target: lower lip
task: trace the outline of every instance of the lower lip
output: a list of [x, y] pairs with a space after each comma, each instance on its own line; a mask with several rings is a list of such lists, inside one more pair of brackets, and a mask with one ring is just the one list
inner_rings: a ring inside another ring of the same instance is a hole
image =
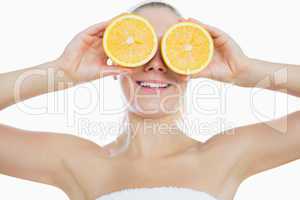
[[159, 93], [164, 90], [166, 89], [164, 88], [149, 88], [141, 87], [141, 89], [144, 93], [149, 94], [155, 94]]

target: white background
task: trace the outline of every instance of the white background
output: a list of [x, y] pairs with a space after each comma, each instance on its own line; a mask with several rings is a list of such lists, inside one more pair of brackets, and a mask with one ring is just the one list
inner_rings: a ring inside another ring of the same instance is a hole
[[[140, 1], [134, 0], [121, 1], [117, 0], [63, 1], [59, 0], [45, 1], [37, 1], [31, 0], [23, 1], [12, 0], [8, 1], [0, 1], [0, 73], [32, 66], [51, 60], [57, 57], [75, 34], [93, 24], [112, 17], [128, 9]], [[298, 1], [293, 0], [277, 1], [263, 1], [259, 0], [243, 1], [237, 1], [229, 0], [225, 1], [213, 0], [205, 1], [180, 0], [168, 1], [175, 6], [187, 17], [194, 17], [206, 23], [216, 26], [230, 34], [241, 46], [248, 56], [275, 62], [300, 64], [299, 40], [300, 30], [299, 21], [300, 15]], [[0, 122], [9, 125], [25, 129], [69, 133], [88, 138], [100, 144], [104, 144], [113, 138], [100, 139], [97, 135], [100, 129], [93, 129], [94, 135], [87, 135], [87, 129], [79, 127], [82, 120], [88, 120], [93, 123], [108, 122], [115, 122], [122, 118], [123, 113], [108, 113], [108, 109], [116, 109], [122, 106], [121, 94], [118, 83], [107, 77], [104, 81], [104, 89], [100, 89], [96, 80], [93, 84], [94, 88], [89, 83], [88, 90], [82, 86], [68, 90], [69, 99], [67, 105], [62, 105], [60, 100], [65, 92], [60, 92], [57, 96], [53, 94], [45, 95], [26, 101], [26, 113], [23, 107], [12, 106], [0, 112]], [[299, 99], [281, 94], [265, 91], [260, 91], [259, 95], [255, 97], [254, 105], [250, 105], [251, 89], [243, 89], [236, 87], [231, 87], [226, 90], [216, 82], [209, 82], [210, 85], [218, 89], [215, 97], [204, 98], [201, 105], [216, 109], [216, 114], [209, 114], [193, 110], [189, 114], [190, 119], [197, 119], [200, 123], [209, 122], [209, 134], [194, 136], [201, 141], [218, 132], [215, 128], [220, 122], [224, 122], [226, 128], [248, 124], [281, 116], [300, 108], [300, 103]], [[274, 200], [289, 199], [300, 199], [299, 187], [300, 183], [300, 160], [257, 175], [246, 180], [239, 189], [235, 199], [247, 200], [258, 199], [270, 199]], [[69, 199], [63, 192], [53, 187], [28, 181], [0, 175], [0, 199], [31, 199], [58, 200]], [[60, 112], [49, 110], [36, 115], [37, 107], [47, 107], [53, 108], [60, 107]], [[81, 114], [75, 113], [80, 111], [79, 107], [86, 107], [92, 111]], [[195, 80], [189, 84], [191, 89], [204, 80]], [[89, 107], [89, 103], [96, 100], [99, 104], [95, 109]], [[209, 92], [209, 88], [201, 88], [201, 93]], [[260, 114], [256, 115], [259, 109]], [[32, 109], [27, 108], [32, 105]]]

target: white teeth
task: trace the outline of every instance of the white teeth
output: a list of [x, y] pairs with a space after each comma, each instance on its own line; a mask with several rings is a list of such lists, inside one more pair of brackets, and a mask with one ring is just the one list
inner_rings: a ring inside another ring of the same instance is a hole
[[168, 84], [164, 83], [159, 83], [145, 82], [140, 82], [140, 85], [144, 87], [157, 88], [165, 88], [169, 85]]

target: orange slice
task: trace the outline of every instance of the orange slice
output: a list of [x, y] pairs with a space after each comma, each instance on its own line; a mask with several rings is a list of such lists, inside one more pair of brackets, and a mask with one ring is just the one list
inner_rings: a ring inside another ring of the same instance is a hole
[[122, 66], [129, 67], [137, 67], [143, 65], [152, 59], [156, 52], [158, 48], [158, 43], [156, 34], [151, 24], [147, 20], [140, 16], [133, 14], [123, 14], [113, 19], [106, 29], [104, 34], [103, 41], [103, 47], [105, 52], [110, 59], [115, 63]]
[[214, 48], [213, 41], [209, 33], [201, 26], [195, 23], [189, 22], [182, 22], [174, 25], [170, 28], [167, 31], [164, 35], [161, 42], [161, 53], [164, 61], [169, 68], [174, 71], [180, 74], [188, 75], [197, 73], [204, 69], [208, 65], [212, 58]]

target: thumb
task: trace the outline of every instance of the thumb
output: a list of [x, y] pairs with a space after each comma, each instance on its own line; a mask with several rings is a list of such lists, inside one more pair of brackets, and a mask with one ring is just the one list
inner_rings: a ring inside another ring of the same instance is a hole
[[209, 67], [207, 67], [205, 68], [199, 72], [193, 75], [192, 74], [192, 78], [202, 78], [200, 77], [205, 78], [211, 78], [212, 77], [211, 70], [210, 71]]
[[107, 76], [116, 76], [122, 74], [128, 74], [132, 73], [132, 69], [124, 67], [116, 66], [104, 66], [106, 67], [101, 67], [101, 68], [100, 72], [102, 73], [102, 77]]

